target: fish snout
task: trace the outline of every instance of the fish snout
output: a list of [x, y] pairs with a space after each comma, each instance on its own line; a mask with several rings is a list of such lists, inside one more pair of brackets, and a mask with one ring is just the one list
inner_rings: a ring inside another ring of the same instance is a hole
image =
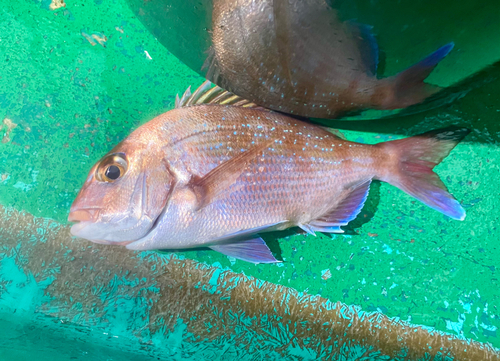
[[68, 218], [69, 223], [70, 222], [80, 222], [91, 221], [93, 218], [93, 213], [95, 213], [90, 210], [87, 210], [82, 209], [78, 210], [70, 211]]

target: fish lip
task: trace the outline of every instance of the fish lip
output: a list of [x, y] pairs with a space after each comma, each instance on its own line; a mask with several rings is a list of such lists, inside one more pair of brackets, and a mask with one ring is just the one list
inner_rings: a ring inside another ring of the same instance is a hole
[[107, 245], [112, 245], [127, 246], [127, 245], [143, 238], [149, 235], [157, 226], [157, 222], [152, 222], [152, 224], [145, 235], [139, 239], [135, 239], [123, 241], [117, 241], [109, 240], [101, 238], [93, 238], [93, 236], [88, 234], [84, 231], [87, 227], [91, 227], [97, 223], [93, 219], [85, 220], [79, 220], [69, 219], [72, 217], [68, 217], [69, 221], [74, 223], [70, 228], [70, 233], [75, 237], [89, 241], [95, 243]]
[[105, 245], [118, 245], [125, 246], [130, 243], [135, 241], [130, 241], [116, 242], [100, 239], [96, 239], [94, 240], [89, 240], [93, 243], [95, 243]]
[[93, 222], [87, 221], [78, 221], [80, 222], [76, 222], [71, 226], [70, 231], [71, 234], [76, 237], [83, 238], [78, 234], [79, 232], [77, 231], [84, 229], [86, 225], [91, 223]]
[[112, 243], [113, 245], [126, 246], [131, 243], [135, 242], [135, 240], [132, 240], [128, 241], [116, 242]]
[[91, 221], [78, 221], [73, 224], [70, 229], [70, 233], [74, 236], [78, 238], [86, 240], [94, 243], [106, 245], [120, 245], [125, 246], [132, 242], [136, 241], [135, 240], [125, 241], [121, 241], [117, 242], [104, 239], [100, 239], [88, 238], [80, 234], [80, 231], [84, 230], [88, 225], [90, 225], [94, 224], [94, 222], [90, 220]]
[[87, 207], [85, 208], [79, 208], [72, 210], [70, 210], [70, 212], [68, 216], [68, 221], [71, 222], [75, 223], [86, 222], [92, 222], [95, 217], [99, 212], [101, 208], [93, 207]]

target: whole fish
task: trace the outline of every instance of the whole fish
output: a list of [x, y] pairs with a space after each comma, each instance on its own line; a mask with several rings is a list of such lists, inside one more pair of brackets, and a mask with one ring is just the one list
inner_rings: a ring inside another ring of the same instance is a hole
[[205, 246], [232, 257], [256, 263], [277, 262], [258, 233], [297, 226], [309, 233], [320, 232], [342, 233], [342, 227], [355, 218], [363, 206], [372, 180], [377, 179], [390, 183], [451, 218], [464, 220], [465, 212], [432, 170], [467, 133], [468, 129], [445, 129], [405, 139], [370, 145], [347, 141], [321, 127], [265, 109], [206, 83], [191, 95], [189, 89], [177, 103], [177, 108], [161, 115], [138, 128], [94, 165], [71, 208], [68, 221], [79, 222], [70, 229], [74, 235], [99, 243], [123, 245], [132, 250], [181, 249]]
[[369, 26], [350, 21], [340, 21], [336, 11], [323, 0], [214, 0], [212, 18], [212, 45], [206, 64], [207, 69], [206, 78], [225, 89], [267, 108], [304, 117], [335, 118], [346, 112], [369, 108], [384, 109], [404, 108], [419, 103], [436, 92], [440, 88], [425, 84], [424, 80], [434, 68], [453, 48], [453, 43], [444, 46], [411, 67], [395, 76], [382, 79], [377, 79], [378, 46]]

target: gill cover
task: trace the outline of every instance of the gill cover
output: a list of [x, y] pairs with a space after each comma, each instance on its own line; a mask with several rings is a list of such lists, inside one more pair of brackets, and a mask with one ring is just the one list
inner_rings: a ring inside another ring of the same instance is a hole
[[71, 208], [68, 220], [74, 222], [80, 222], [73, 226], [71, 232], [76, 236], [93, 241], [105, 243], [125, 243], [144, 237], [150, 230], [167, 203], [173, 179], [165, 163], [149, 154], [150, 148], [131, 145], [125, 140], [114, 149], [92, 168], [88, 177]]

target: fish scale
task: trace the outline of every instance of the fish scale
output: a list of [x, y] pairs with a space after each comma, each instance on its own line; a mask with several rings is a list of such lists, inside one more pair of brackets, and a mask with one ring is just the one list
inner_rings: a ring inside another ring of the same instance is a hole
[[[444, 129], [410, 138], [371, 145], [347, 141], [323, 128], [285, 115], [260, 108], [222, 90], [204, 85], [192, 95], [186, 93], [177, 103], [177, 108], [157, 117], [139, 128], [109, 152], [91, 171], [71, 209], [69, 220], [79, 222], [72, 227], [72, 233], [95, 242], [122, 245], [134, 250], [163, 249], [180, 249], [206, 246], [233, 257], [256, 263], [277, 261], [258, 233], [298, 226], [308, 233], [320, 232], [343, 233], [341, 228], [356, 217], [365, 202], [372, 178], [391, 183], [435, 209], [455, 219], [464, 219], [465, 212], [432, 170], [469, 131], [465, 129]], [[231, 105], [217, 104], [206, 92], [235, 103]], [[201, 104], [195, 99], [204, 99], [213, 103]]]
[[[194, 107], [177, 109], [170, 112], [171, 117], [185, 120], [173, 122], [170, 132], [190, 135], [175, 143], [175, 148], [183, 150], [184, 158], [189, 162], [191, 170], [197, 174], [206, 174], [216, 166], [229, 160], [243, 150], [247, 150], [252, 141], [259, 142], [266, 138], [282, 140], [283, 144], [275, 143], [252, 162], [245, 171], [251, 175], [259, 174], [259, 168], [264, 166], [269, 182], [254, 182], [254, 176], [247, 177], [241, 176], [235, 184], [229, 188], [226, 196], [222, 197], [199, 213], [191, 228], [199, 229], [199, 233], [191, 236], [201, 244], [221, 236], [221, 234], [211, 234], [221, 229], [225, 232], [232, 233], [245, 229], [249, 229], [284, 220], [293, 221], [305, 213], [317, 216], [336, 205], [336, 198], [343, 189], [336, 183], [339, 179], [343, 182], [354, 183], [373, 177], [374, 170], [367, 167], [360, 169], [347, 167], [341, 161], [346, 158], [349, 142], [336, 140], [328, 131], [300, 122], [289, 122], [289, 118], [283, 118], [280, 114], [251, 109], [245, 110], [245, 122], [241, 122], [241, 113], [239, 108], [214, 105], [199, 105]], [[359, 145], [359, 153], [351, 156], [358, 157], [368, 156], [368, 151]], [[222, 150], [214, 150], [214, 145], [223, 141], [227, 144]], [[219, 221], [223, 214], [230, 214], [221, 228]], [[328, 153], [313, 147], [317, 144], [322, 148], [337, 149]], [[310, 160], [322, 156], [324, 162], [317, 162]], [[206, 118], [203, 124], [194, 120], [200, 117]], [[274, 201], [273, 207], [269, 209], [269, 199]], [[245, 201], [248, 195], [252, 195], [252, 201]], [[285, 133], [283, 127], [293, 131]], [[304, 209], [304, 204], [308, 204], [310, 209]], [[252, 132], [244, 132], [248, 128]], [[283, 171], [286, 165], [287, 171]]]

